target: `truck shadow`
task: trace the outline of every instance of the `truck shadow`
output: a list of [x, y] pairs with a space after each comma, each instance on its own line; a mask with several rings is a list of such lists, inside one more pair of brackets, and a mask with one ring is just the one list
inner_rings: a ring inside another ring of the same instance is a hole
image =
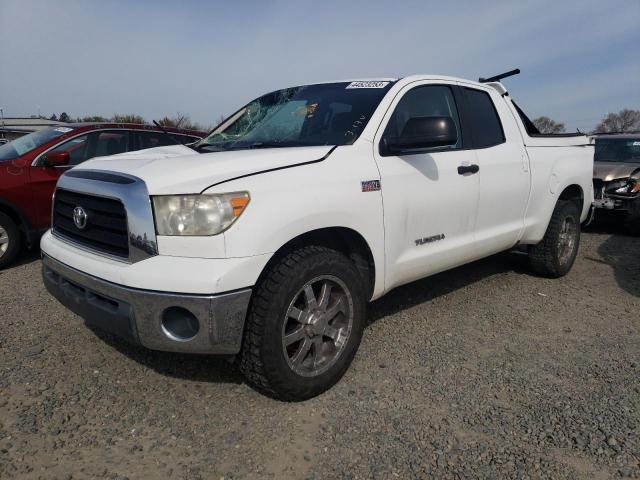
[[587, 260], [609, 264], [613, 269], [615, 278], [620, 288], [637, 297], [640, 297], [640, 239], [629, 236], [624, 236], [612, 235], [598, 247], [598, 252], [602, 259], [587, 257]]
[[[429, 301], [443, 295], [450, 293], [493, 275], [510, 272], [525, 273], [527, 269], [527, 256], [519, 253], [501, 253], [488, 258], [399, 287], [371, 304], [368, 309], [367, 328], [381, 318]], [[96, 336], [122, 354], [162, 375], [191, 381], [202, 382], [230, 383], [239, 384], [245, 382], [236, 365], [232, 362], [232, 357], [228, 357], [182, 354], [153, 351], [137, 346], [131, 345], [108, 333], [89, 327]]]
[[601, 258], [586, 257], [586, 260], [608, 264], [613, 268], [616, 281], [621, 288], [636, 297], [640, 297], [640, 238], [632, 236], [629, 232], [627, 227], [621, 219], [613, 216], [601, 216], [592, 224], [585, 228], [585, 232], [608, 235], [610, 236], [598, 247], [598, 253]]
[[188, 354], [154, 351], [140, 346], [132, 345], [117, 337], [92, 327], [87, 326], [97, 337], [116, 350], [138, 363], [153, 370], [161, 375], [176, 378], [198, 382], [207, 382], [241, 384], [244, 380], [235, 364], [230, 361], [233, 357]]
[[371, 325], [381, 318], [394, 314], [402, 310], [416, 306], [456, 291], [491, 276], [511, 272], [523, 274], [529, 274], [528, 265], [528, 258], [526, 254], [517, 252], [505, 252], [428, 277], [397, 288], [388, 293], [382, 298], [371, 303], [368, 310], [368, 325]]
[[630, 235], [628, 228], [625, 224], [625, 219], [621, 216], [601, 214], [594, 219], [593, 223], [586, 227], [582, 227], [585, 233], [610, 234], [626, 236]]

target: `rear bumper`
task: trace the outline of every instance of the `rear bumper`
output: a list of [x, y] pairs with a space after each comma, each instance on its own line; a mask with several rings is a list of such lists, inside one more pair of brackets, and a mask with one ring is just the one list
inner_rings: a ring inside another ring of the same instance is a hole
[[[109, 282], [77, 270], [43, 254], [43, 281], [48, 291], [66, 307], [84, 319], [87, 324], [112, 333], [132, 343], [156, 350], [189, 353], [218, 354], [234, 354], [240, 351], [245, 318], [252, 290], [248, 289], [214, 295], [203, 295], [171, 293], [131, 288]], [[169, 309], [182, 312], [187, 311], [197, 320], [197, 332], [192, 336], [174, 336], [166, 327], [167, 313]]]

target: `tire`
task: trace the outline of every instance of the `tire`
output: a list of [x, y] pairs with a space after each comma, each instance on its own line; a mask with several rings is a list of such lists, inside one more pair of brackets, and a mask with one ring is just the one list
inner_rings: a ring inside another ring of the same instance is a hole
[[0, 211], [0, 270], [11, 264], [20, 251], [21, 239], [19, 228], [11, 218]]
[[580, 211], [578, 206], [575, 202], [559, 200], [556, 206], [542, 241], [528, 249], [531, 269], [537, 274], [551, 278], [558, 278], [567, 274], [570, 270], [577, 255], [580, 239]]
[[289, 253], [270, 267], [256, 287], [249, 309], [240, 356], [240, 369], [249, 383], [258, 390], [272, 397], [287, 401], [301, 401], [318, 395], [336, 384], [346, 371], [355, 355], [364, 329], [366, 304], [364, 282], [355, 265], [343, 254], [325, 247], [307, 246]]

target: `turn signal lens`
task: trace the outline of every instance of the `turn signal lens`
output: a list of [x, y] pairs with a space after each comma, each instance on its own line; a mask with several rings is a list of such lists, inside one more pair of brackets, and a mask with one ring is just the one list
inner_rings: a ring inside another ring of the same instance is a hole
[[249, 202], [249, 198], [248, 194], [245, 195], [231, 198], [230, 202], [232, 207], [232, 212], [234, 217], [239, 217], [242, 213]]

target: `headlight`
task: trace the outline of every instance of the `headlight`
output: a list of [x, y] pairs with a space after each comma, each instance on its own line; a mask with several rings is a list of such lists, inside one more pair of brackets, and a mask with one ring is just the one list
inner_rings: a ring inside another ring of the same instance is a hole
[[248, 191], [220, 194], [180, 195], [156, 196], [152, 197], [154, 210], [157, 234], [169, 236], [206, 236], [219, 234], [231, 226], [242, 213], [248, 204], [250, 199]]
[[636, 193], [640, 192], [640, 169], [636, 169], [631, 175], [629, 179], [630, 192], [632, 193]]
[[633, 172], [631, 176], [626, 180], [624, 186], [620, 186], [615, 189], [615, 193], [622, 194], [632, 194], [640, 192], [640, 170]]

